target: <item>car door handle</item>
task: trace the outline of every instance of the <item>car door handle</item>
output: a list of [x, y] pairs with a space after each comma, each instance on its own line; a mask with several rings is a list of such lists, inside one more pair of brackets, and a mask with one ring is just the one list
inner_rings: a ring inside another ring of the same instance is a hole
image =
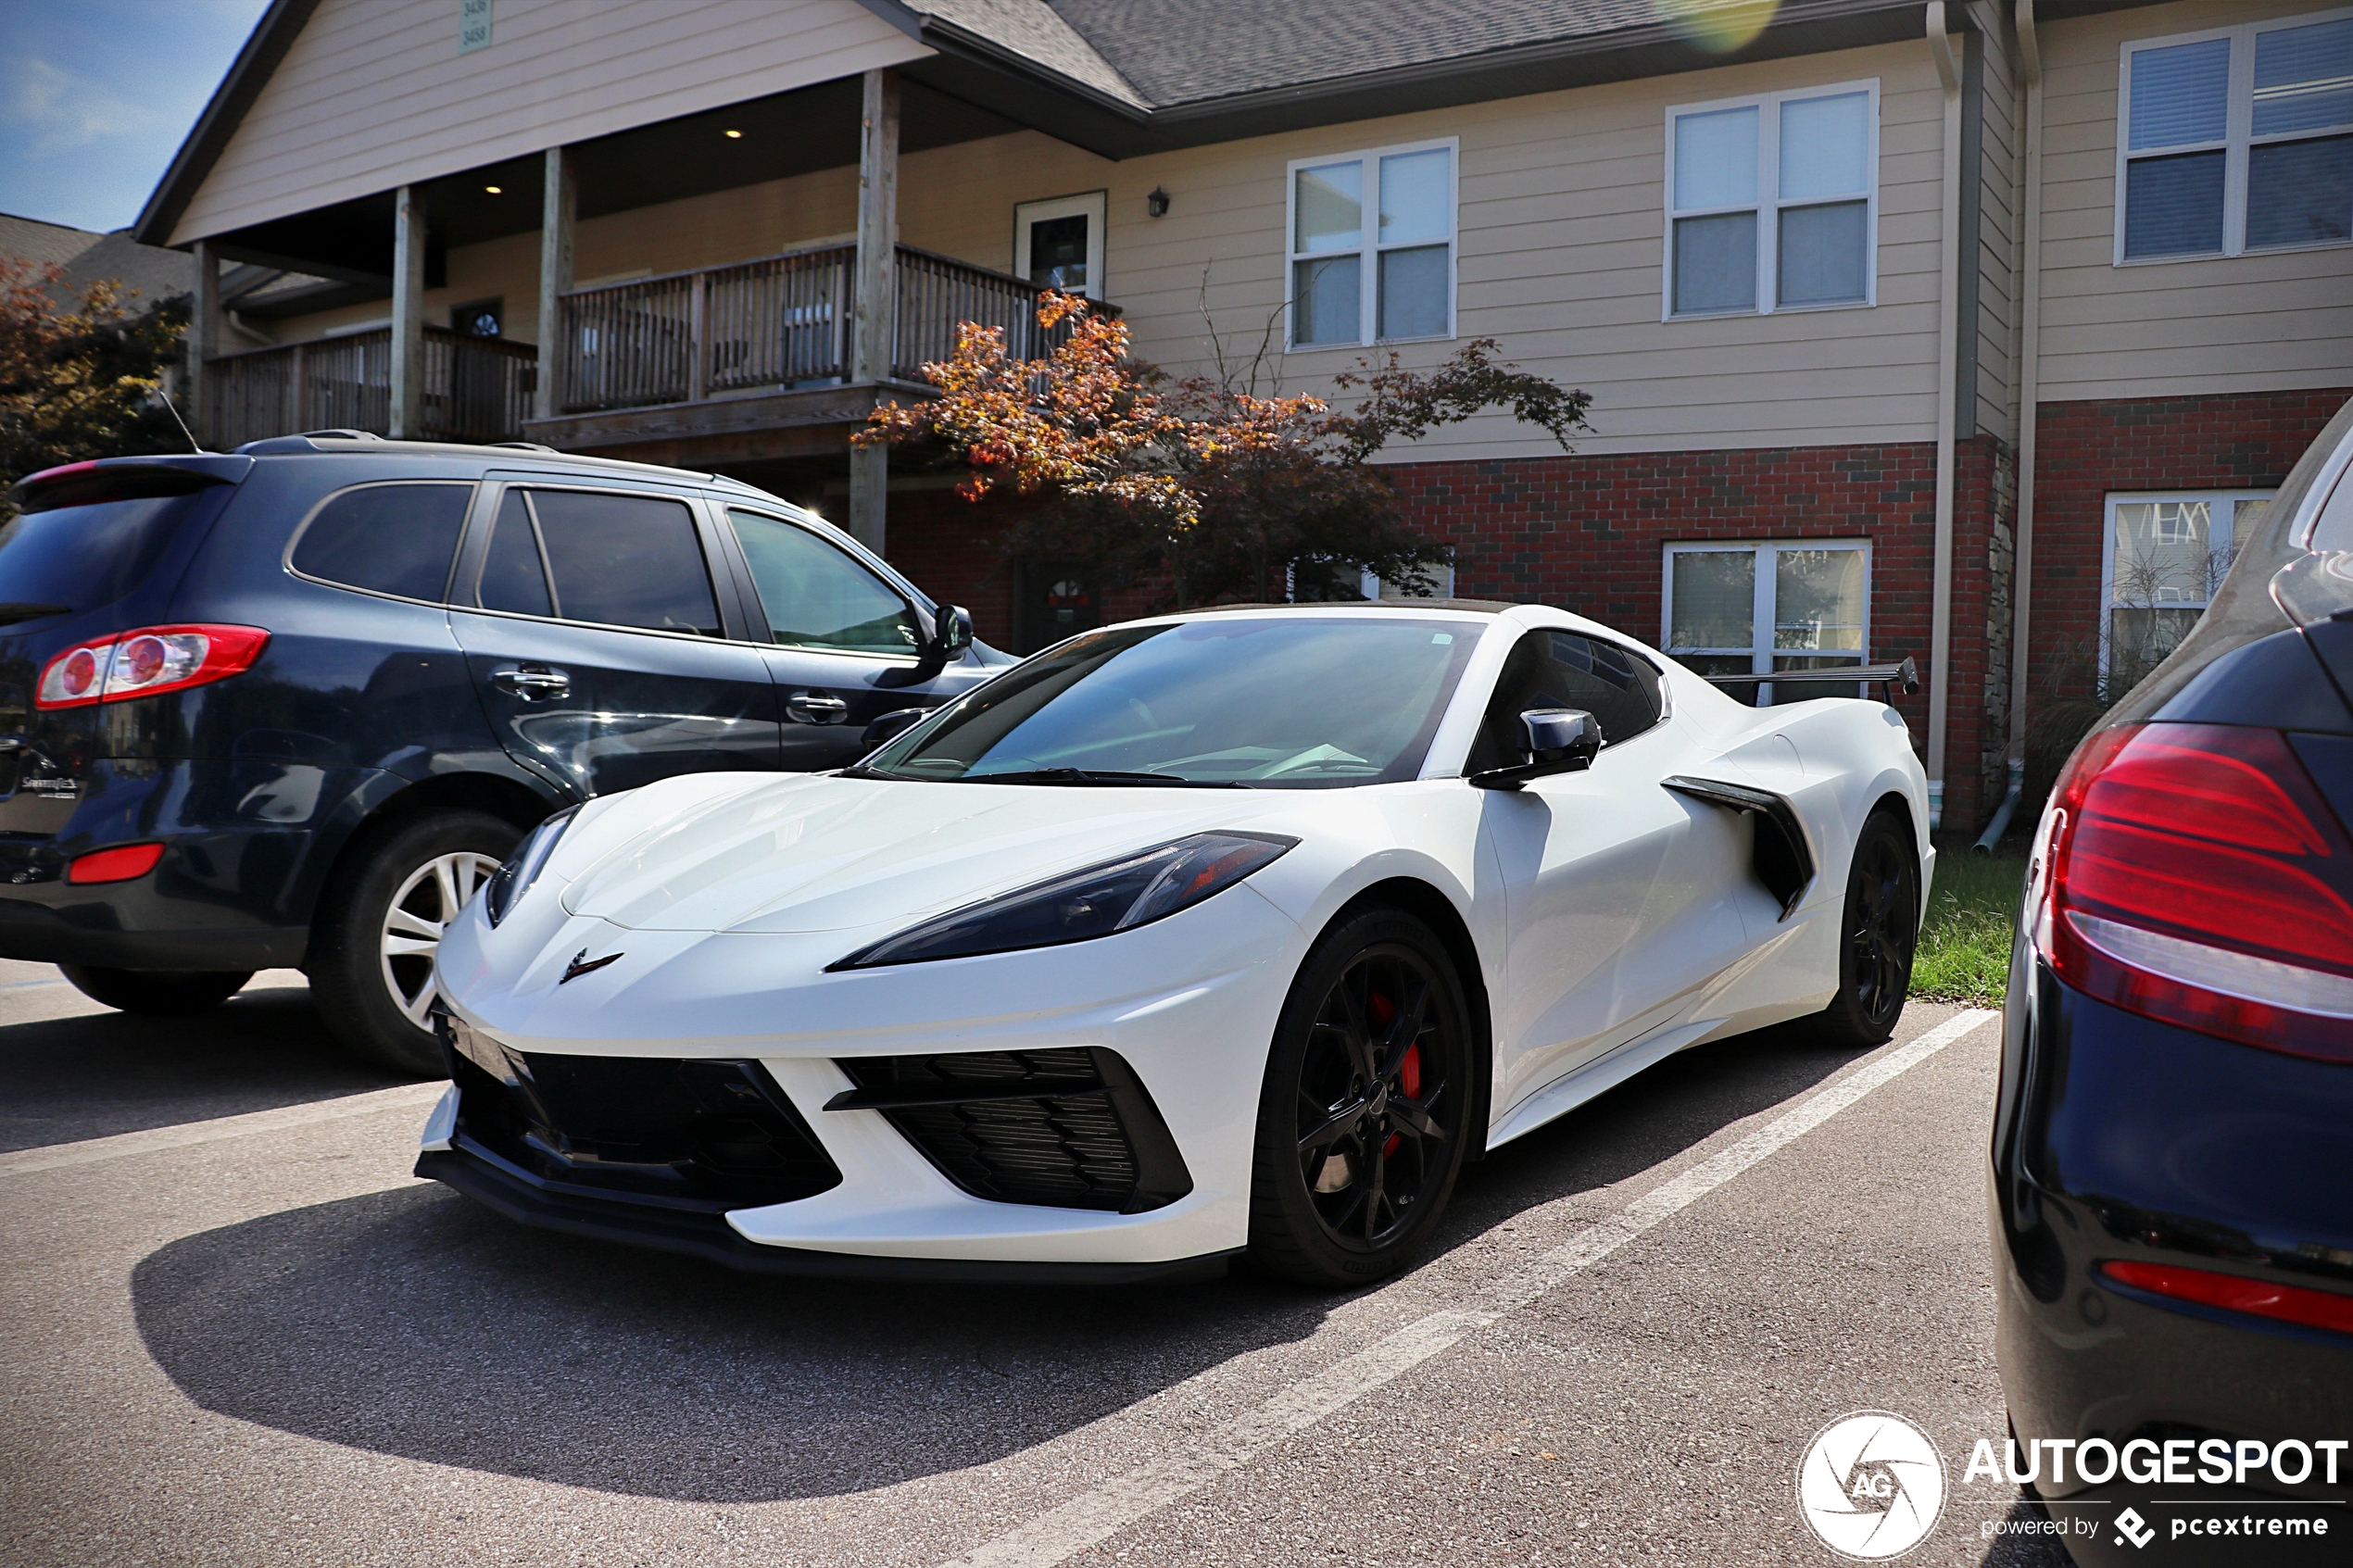
[[813, 694], [791, 695], [786, 705], [787, 714], [794, 721], [811, 724], [837, 724], [844, 722], [849, 714], [849, 704], [844, 699]]
[[493, 671], [489, 678], [490, 684], [499, 690], [530, 701], [565, 697], [571, 694], [571, 680], [567, 671], [542, 665], [528, 664], [516, 667], [503, 667]]

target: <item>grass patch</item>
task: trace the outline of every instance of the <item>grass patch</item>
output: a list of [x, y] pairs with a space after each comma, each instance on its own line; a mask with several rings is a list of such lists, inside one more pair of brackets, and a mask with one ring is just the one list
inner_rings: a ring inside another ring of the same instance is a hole
[[1976, 856], [1965, 850], [1946, 850], [1938, 856], [1926, 916], [1912, 974], [1911, 995], [1918, 998], [1998, 1005], [2005, 996], [2016, 913], [2027, 861], [2020, 856]]

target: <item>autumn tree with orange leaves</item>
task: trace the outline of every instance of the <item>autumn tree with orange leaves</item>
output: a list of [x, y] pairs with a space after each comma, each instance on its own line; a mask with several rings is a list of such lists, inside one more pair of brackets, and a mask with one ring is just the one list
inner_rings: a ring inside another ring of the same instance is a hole
[[1314, 395], [1261, 395], [1231, 376], [1175, 380], [1130, 356], [1127, 326], [1073, 295], [1041, 295], [1038, 321], [1068, 333], [1047, 359], [1010, 358], [1002, 329], [963, 323], [952, 358], [923, 368], [940, 395], [920, 403], [884, 405], [853, 440], [913, 444], [941, 453], [968, 470], [959, 492], [975, 502], [997, 491], [1048, 497], [1048, 504], [1008, 533], [1003, 548], [1016, 558], [1076, 560], [1106, 584], [1151, 584], [1156, 608], [1283, 596], [1287, 581], [1300, 597], [1354, 597], [1362, 571], [1406, 584], [1450, 558], [1451, 547], [1405, 526], [1390, 480], [1369, 458], [1385, 448], [1496, 407], [1548, 432], [1566, 452], [1591, 397], [1497, 360], [1493, 339], [1475, 340], [1433, 371], [1364, 362], [1334, 382], [1362, 397], [1347, 410]]

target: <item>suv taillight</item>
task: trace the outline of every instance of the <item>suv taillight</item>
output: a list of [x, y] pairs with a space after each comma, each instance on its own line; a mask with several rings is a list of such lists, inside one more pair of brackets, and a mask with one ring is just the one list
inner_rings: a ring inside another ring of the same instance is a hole
[[2353, 846], [2280, 731], [2227, 725], [2157, 723], [2121, 726], [2091, 736], [2060, 780], [2043, 824], [2030, 872], [2028, 911], [2033, 942], [2066, 984], [2120, 1009], [2241, 1043], [2321, 1059], [2353, 1060]]
[[143, 628], [77, 645], [55, 656], [44, 669], [35, 694], [36, 706], [45, 710], [122, 700], [192, 687], [234, 675], [258, 660], [271, 634], [264, 629], [229, 625], [191, 624]]

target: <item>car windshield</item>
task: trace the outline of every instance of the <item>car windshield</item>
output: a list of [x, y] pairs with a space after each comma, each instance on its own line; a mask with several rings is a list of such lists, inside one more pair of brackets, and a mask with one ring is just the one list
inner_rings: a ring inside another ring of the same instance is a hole
[[1242, 617], [1114, 629], [1076, 637], [993, 681], [876, 754], [860, 771], [870, 776], [967, 782], [1335, 787], [1414, 778], [1481, 627], [1477, 621], [1361, 615]]

